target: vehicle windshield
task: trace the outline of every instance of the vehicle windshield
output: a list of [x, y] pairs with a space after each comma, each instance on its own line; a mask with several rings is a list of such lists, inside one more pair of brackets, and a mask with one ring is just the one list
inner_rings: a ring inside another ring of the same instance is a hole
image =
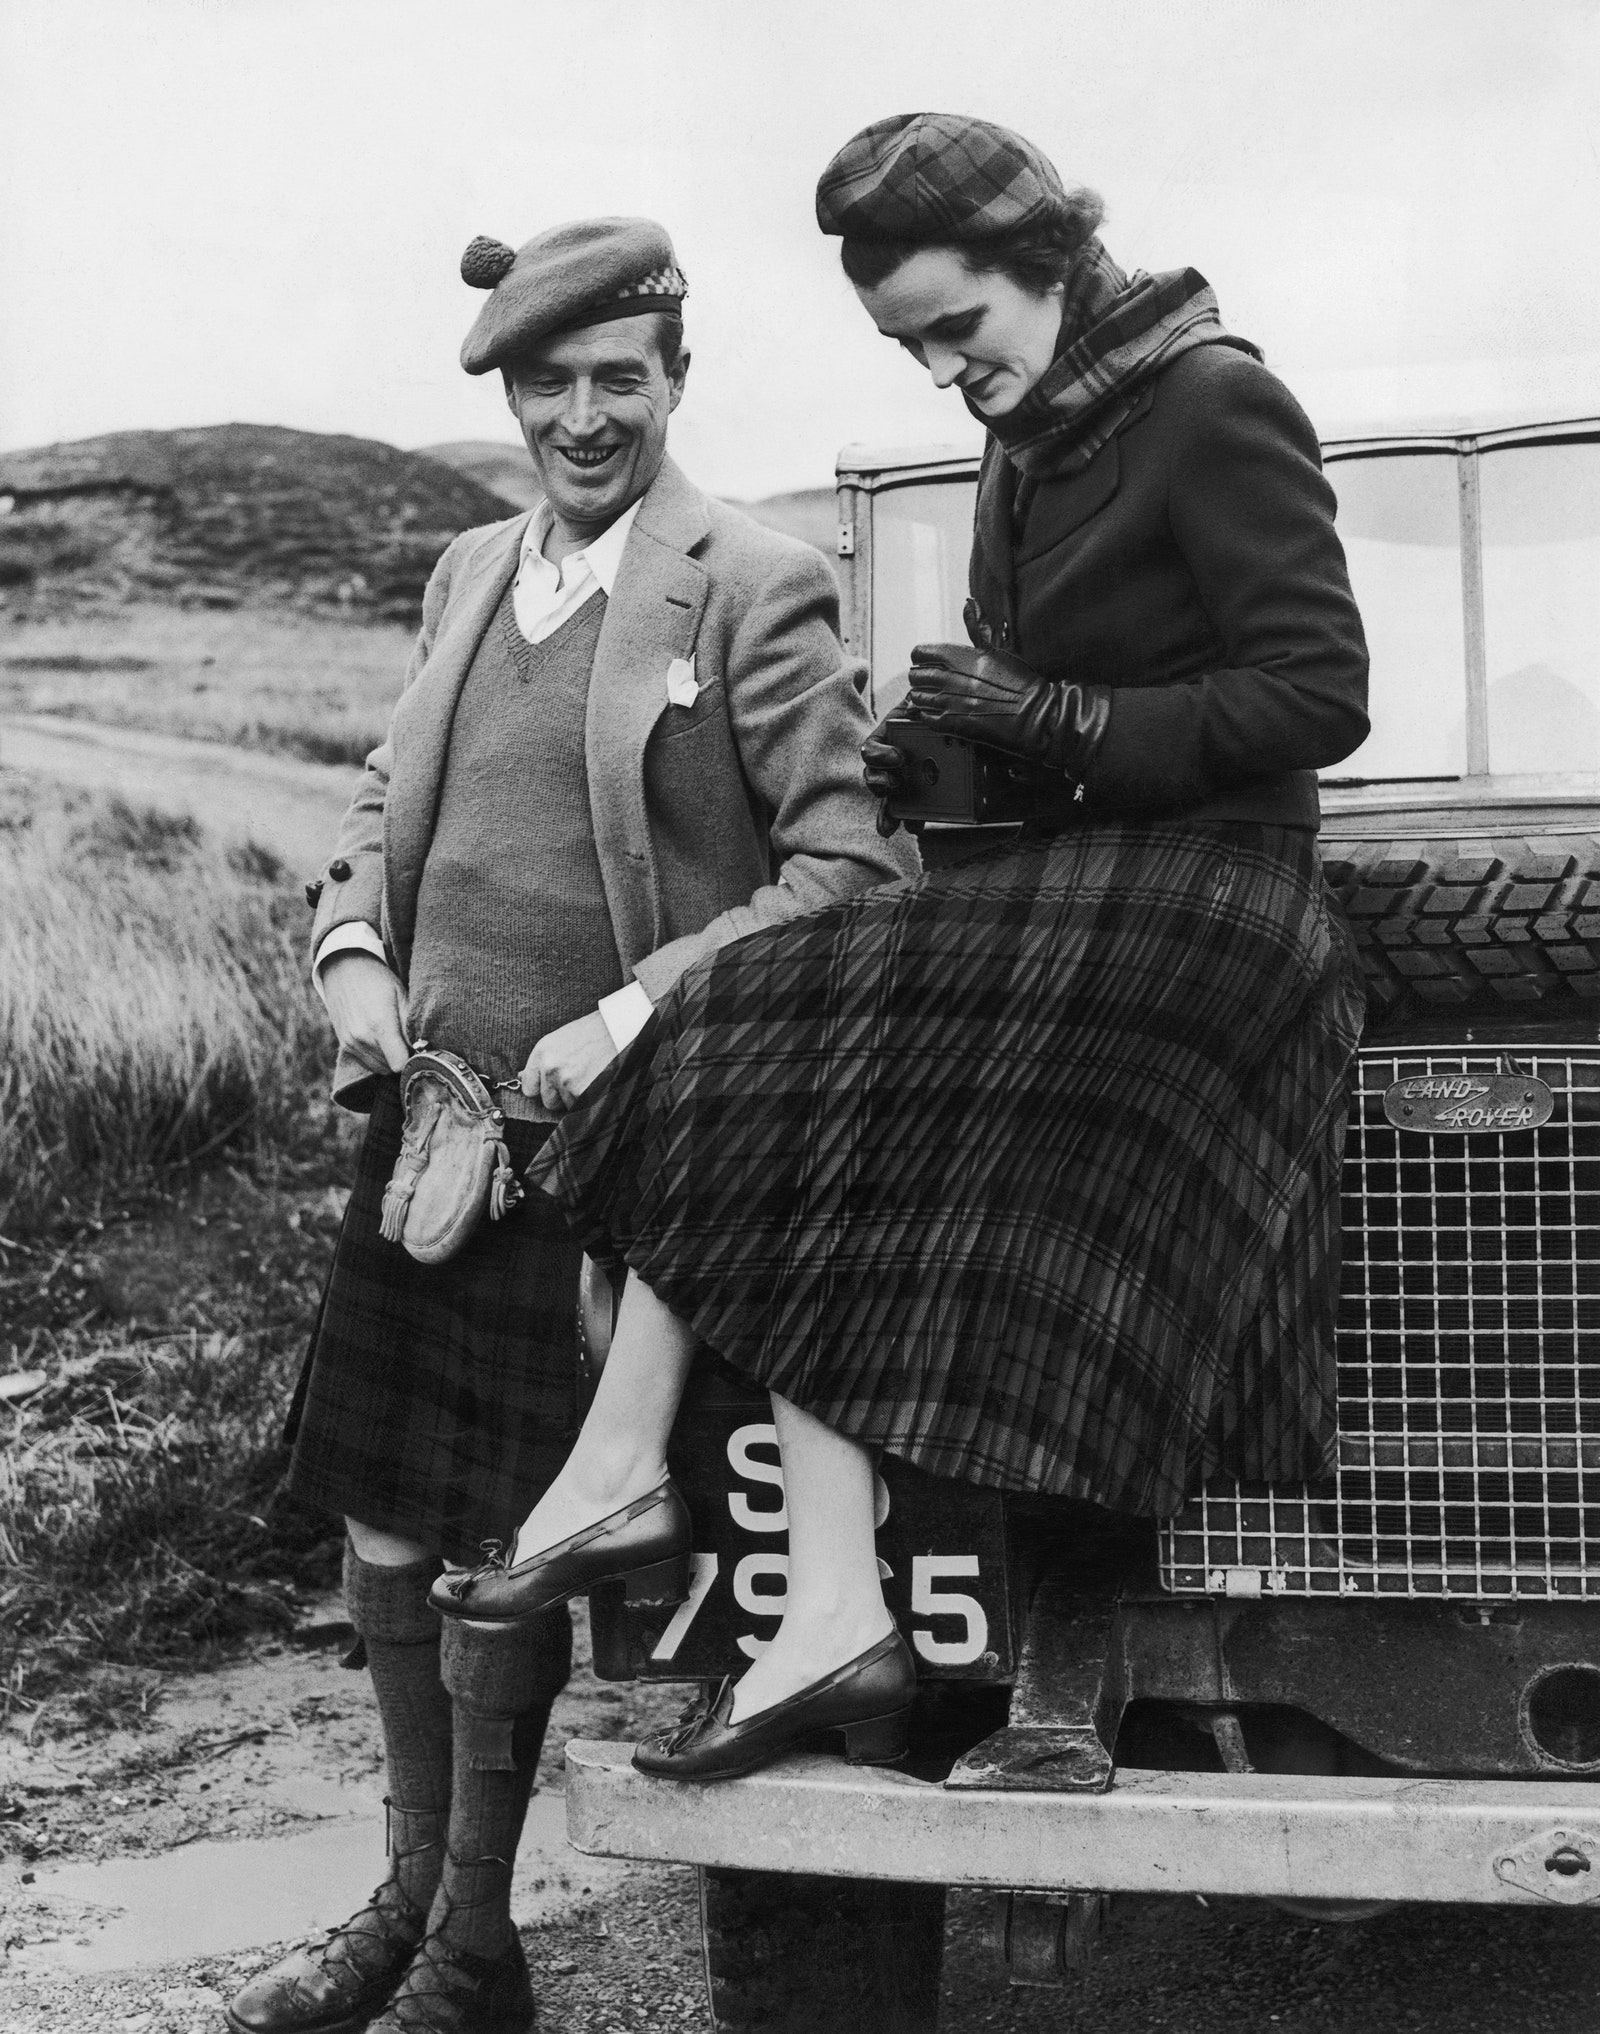
[[[1371, 648], [1371, 733], [1360, 749], [1326, 773], [1330, 783], [1600, 771], [1600, 442], [1571, 437], [1538, 443], [1329, 450], [1327, 472], [1338, 498], [1338, 523]], [[872, 667], [874, 708], [880, 714], [899, 704], [912, 645], [923, 640], [966, 640], [962, 619], [976, 479], [964, 473], [878, 489], [872, 501]]]
[[1600, 443], [1556, 443], [1491, 450], [1480, 459], [1481, 475], [1488, 739], [1491, 767], [1509, 772], [1600, 770]]
[[1467, 773], [1465, 650], [1457, 460], [1453, 452], [1350, 459], [1327, 468], [1338, 498], [1338, 523], [1372, 658], [1368, 697], [1371, 732], [1360, 748], [1327, 773], [1336, 777], [1459, 776]]
[[954, 480], [936, 480], [879, 492], [873, 502], [872, 682], [874, 710], [880, 715], [892, 710], [904, 696], [910, 652], [917, 643], [968, 640], [963, 618], [976, 491], [976, 479], [962, 475]]

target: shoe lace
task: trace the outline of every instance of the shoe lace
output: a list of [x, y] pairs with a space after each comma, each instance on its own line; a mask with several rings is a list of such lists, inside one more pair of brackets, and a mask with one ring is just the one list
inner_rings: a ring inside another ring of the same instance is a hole
[[[394, 1801], [392, 1796], [383, 1796], [385, 1815], [385, 1855], [401, 1865], [413, 1857], [422, 1855], [430, 1850], [446, 1848], [443, 1835], [436, 1835], [422, 1842], [403, 1846], [397, 1845], [394, 1838], [394, 1819], [397, 1815], [408, 1829], [411, 1817], [433, 1819], [436, 1824], [442, 1819], [441, 1811], [435, 1808], [417, 1809]], [[414, 1905], [402, 1889], [401, 1896], [410, 1905]], [[395, 1883], [392, 1879], [384, 1884]]]
[[409, 1948], [416, 1943], [426, 1925], [426, 1917], [392, 1878], [377, 1886], [367, 1905], [349, 1919], [328, 1929], [324, 1940], [308, 1952], [312, 1959], [333, 1974], [344, 1968], [361, 1981], [377, 1974], [387, 1963], [396, 1946]]
[[[399, 1987], [381, 2017], [369, 2027], [369, 2034], [386, 2034], [386, 2030], [426, 2029], [428, 2034], [463, 2034], [476, 2023], [477, 1996], [500, 1969], [504, 1960], [454, 1948], [444, 1939], [452, 1914], [475, 1903], [444, 1895], [430, 1918], [433, 1925], [417, 1949]], [[473, 1864], [505, 1864], [498, 1856], [466, 1861]]]

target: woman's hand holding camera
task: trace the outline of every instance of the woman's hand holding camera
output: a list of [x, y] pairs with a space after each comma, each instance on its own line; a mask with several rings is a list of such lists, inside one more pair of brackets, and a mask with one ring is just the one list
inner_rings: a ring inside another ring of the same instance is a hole
[[1081, 781], [1110, 721], [1110, 691], [1106, 688], [1048, 680], [1011, 653], [953, 644], [924, 644], [912, 650], [908, 703], [918, 716], [934, 728], [1062, 772], [1072, 781]]

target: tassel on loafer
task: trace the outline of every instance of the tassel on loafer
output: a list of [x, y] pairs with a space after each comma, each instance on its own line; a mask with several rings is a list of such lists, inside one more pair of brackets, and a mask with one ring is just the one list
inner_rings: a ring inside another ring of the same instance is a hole
[[528, 1620], [575, 1597], [606, 1586], [620, 1586], [628, 1602], [641, 1607], [676, 1605], [687, 1599], [689, 1584], [691, 1525], [684, 1499], [670, 1479], [641, 1498], [524, 1561], [512, 1563], [507, 1555], [496, 1553], [475, 1569], [441, 1574], [429, 1593], [432, 1607], [443, 1615], [489, 1624], [510, 1624]]
[[729, 1720], [736, 1682], [725, 1679], [713, 1699], [690, 1710], [676, 1728], [654, 1734], [635, 1749], [632, 1762], [637, 1770], [654, 1776], [711, 1781], [736, 1778], [770, 1763], [821, 1732], [843, 1733], [846, 1757], [853, 1763], [891, 1764], [903, 1756], [908, 1746], [910, 1712], [916, 1685], [915, 1663], [903, 1637], [895, 1630], [862, 1654], [799, 1692], [743, 1721]]

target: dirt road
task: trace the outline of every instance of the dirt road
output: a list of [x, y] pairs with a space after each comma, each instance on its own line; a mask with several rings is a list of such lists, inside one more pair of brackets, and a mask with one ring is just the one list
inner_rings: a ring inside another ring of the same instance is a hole
[[[0, 1968], [0, 2034], [222, 2034], [221, 2003], [250, 1973], [351, 1910], [383, 1871], [382, 1786], [368, 1677], [340, 1670], [336, 1604], [311, 1613], [300, 1644], [271, 1644], [214, 1673], [152, 1679], [149, 1720], [99, 1736], [51, 1737], [49, 1716], [0, 1735], [0, 1898], [7, 1956]], [[985, 1945], [986, 1901], [958, 1894], [950, 1902], [941, 2034], [1329, 2034], [1587, 2034], [1600, 2024], [1600, 1930], [1582, 1912], [1397, 1912], [1363, 1924], [1318, 1926], [1243, 1903], [1124, 1902], [1090, 1978], [1071, 1991], [1008, 1990]], [[560, 1705], [518, 1869], [515, 1907], [541, 1999], [541, 2034], [602, 2034], [706, 2026], [693, 1873], [585, 1860], [565, 1847], [559, 1747], [572, 1735], [628, 1738], [677, 1703], [677, 1693], [599, 1684], [583, 1669]]]
[[314, 870], [327, 856], [358, 773], [231, 745], [44, 715], [0, 715], [0, 764], [76, 786], [115, 793], [132, 803], [190, 815], [209, 833], [222, 840], [252, 840], [271, 851], [293, 872]]

